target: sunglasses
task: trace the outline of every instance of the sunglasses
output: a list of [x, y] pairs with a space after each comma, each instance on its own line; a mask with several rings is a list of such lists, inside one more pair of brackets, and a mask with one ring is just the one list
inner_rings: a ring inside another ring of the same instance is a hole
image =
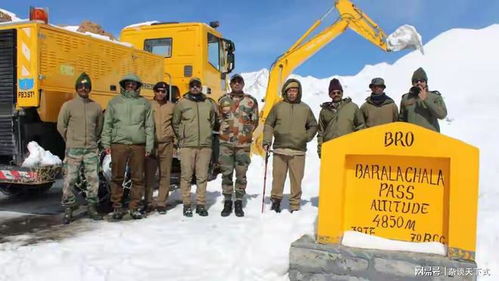
[[232, 80], [231, 83], [236, 84], [236, 83], [241, 84], [245, 83], [242, 81], [244, 80], [236, 79], [234, 80]]
[[341, 94], [341, 91], [331, 91], [332, 94], [337, 95]]
[[90, 84], [86, 83], [81, 83], [77, 85], [77, 89], [84, 89], [82, 88], [90, 89]]
[[426, 82], [426, 80], [412, 80], [412, 83], [415, 84], [419, 82]]
[[166, 93], [166, 90], [165, 90], [160, 89], [156, 90], [156, 92], [161, 93]]
[[195, 85], [190, 85], [190, 88], [202, 88], [202, 86], [198, 84], [193, 84]]

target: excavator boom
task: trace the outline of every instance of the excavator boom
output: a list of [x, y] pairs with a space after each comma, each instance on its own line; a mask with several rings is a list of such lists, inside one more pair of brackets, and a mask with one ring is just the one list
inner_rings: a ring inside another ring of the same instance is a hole
[[[259, 126], [255, 134], [255, 140], [253, 143], [252, 152], [261, 155], [265, 155], [262, 148], [263, 130], [263, 125], [273, 106], [281, 100], [280, 91], [281, 87], [290, 74], [300, 65], [329, 43], [348, 28], [350, 28], [373, 44], [385, 51], [389, 51], [386, 42], [387, 36], [380, 27], [349, 0], [336, 0], [334, 7], [328, 10], [325, 15], [318, 20], [283, 54], [274, 62], [271, 68], [265, 97], [264, 99], [265, 103], [261, 113]], [[339, 15], [338, 20], [317, 34], [310, 38], [310, 34], [318, 27], [334, 8], [338, 11]]]

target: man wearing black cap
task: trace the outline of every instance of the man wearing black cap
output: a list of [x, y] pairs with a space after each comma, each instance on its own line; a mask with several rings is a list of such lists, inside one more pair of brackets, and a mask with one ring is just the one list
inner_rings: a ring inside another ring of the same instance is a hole
[[[169, 87], [167, 83], [163, 82], [158, 82], [153, 88], [154, 94], [154, 98], [151, 102], [151, 106], [155, 125], [155, 140], [153, 152], [150, 157], [146, 158], [145, 180], [145, 203], [146, 211], [151, 211], [155, 205], [160, 214], [166, 214], [166, 202], [169, 194], [170, 184], [171, 167], [173, 155], [174, 131], [171, 123], [175, 104], [169, 101]], [[155, 176], [159, 166], [159, 195], [154, 205], [152, 201], [153, 195], [153, 188], [155, 185]]]
[[447, 115], [447, 111], [446, 106], [441, 95], [438, 91], [429, 91], [427, 82], [428, 78], [424, 69], [420, 67], [413, 73], [412, 80], [412, 87], [410, 88], [409, 93], [403, 94], [401, 101], [399, 119], [400, 121], [412, 123], [440, 133], [440, 129], [438, 119], [444, 119]]
[[329, 97], [333, 100], [330, 102], [326, 102], [321, 105], [321, 110], [319, 115], [318, 128], [318, 134], [317, 138], [318, 142], [318, 152], [320, 158], [321, 156], [321, 149], [322, 143], [358, 130], [365, 128], [365, 124], [363, 116], [358, 106], [349, 98], [343, 98], [343, 89], [339, 79], [334, 78], [330, 81], [329, 90]]
[[366, 98], [365, 102], [360, 109], [362, 113], [366, 123], [366, 127], [372, 127], [378, 125], [394, 122], [398, 121], [398, 108], [394, 102], [384, 91], [386, 87], [383, 78], [373, 78], [369, 86], [372, 92], [370, 96]]
[[189, 83], [189, 92], [183, 96], [175, 107], [172, 122], [173, 128], [178, 141], [179, 152], [181, 163], [181, 177], [180, 186], [182, 193], [184, 207], [183, 212], [184, 216], [192, 217], [191, 196], [191, 183], [192, 177], [195, 171], [196, 183], [197, 187], [196, 192], [196, 213], [202, 216], [207, 216], [206, 203], [206, 190], [209, 166], [212, 153], [212, 132], [216, 122], [217, 115], [212, 102], [201, 92], [202, 86], [200, 78], [192, 78]]
[[[244, 216], [244, 212], [242, 208], [242, 200], [244, 196], [247, 183], [246, 172], [251, 161], [250, 154], [250, 147], [252, 140], [252, 135], [258, 124], [259, 117], [258, 112], [258, 104], [255, 98], [250, 95], [243, 92], [244, 84], [244, 80], [241, 75], [235, 74], [230, 81], [231, 92], [224, 95], [218, 101], [221, 120], [219, 136], [220, 142], [220, 152], [219, 161], [221, 166], [222, 176], [222, 187], [224, 198], [224, 207], [221, 213], [222, 216], [227, 217], [232, 211], [232, 201], [233, 193], [235, 193], [235, 200], [234, 207], [236, 216], [240, 217]], [[236, 174], [235, 188], [234, 189], [233, 177], [234, 169]]]
[[83, 168], [87, 186], [86, 194], [86, 198], [88, 202], [88, 215], [95, 220], [101, 220], [102, 216], [97, 211], [99, 181], [98, 174], [98, 170], [99, 160], [97, 143], [101, 133], [103, 124], [103, 115], [101, 107], [94, 101], [89, 98], [92, 86], [90, 78], [86, 73], [82, 73], [77, 79], [75, 84], [75, 88], [77, 95], [71, 100], [63, 104], [58, 117], [57, 128], [66, 143], [66, 153], [64, 161], [65, 176], [64, 180], [62, 204], [65, 208], [65, 212], [63, 220], [65, 224], [71, 223], [73, 209], [77, 208], [74, 190], [74, 186], [80, 174], [80, 169]]
[[129, 74], [122, 79], [119, 83], [121, 87], [120, 94], [109, 101], [105, 114], [104, 126], [102, 136], [102, 144], [107, 153], [111, 153], [112, 165], [111, 201], [114, 209], [112, 217], [116, 220], [121, 220], [124, 215], [122, 208], [123, 184], [125, 170], [128, 164], [131, 174], [132, 187], [130, 191], [130, 201], [128, 205], [130, 216], [134, 219], [141, 219], [143, 216], [139, 209], [139, 205], [143, 195], [144, 189], [144, 165], [145, 157], [149, 157], [154, 147], [154, 123], [151, 110], [151, 105], [145, 98], [140, 95], [140, 90], [142, 83], [139, 77], [133, 74]]

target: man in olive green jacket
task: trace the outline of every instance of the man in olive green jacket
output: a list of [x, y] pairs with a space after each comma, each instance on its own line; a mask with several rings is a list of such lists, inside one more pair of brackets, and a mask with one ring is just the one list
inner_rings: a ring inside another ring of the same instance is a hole
[[121, 90], [121, 94], [113, 98], [108, 104], [106, 111], [103, 131], [102, 136], [102, 144], [107, 153], [111, 153], [112, 163], [112, 170], [111, 199], [114, 208], [113, 217], [116, 220], [120, 220], [124, 214], [122, 208], [123, 189], [122, 185], [127, 164], [131, 172], [132, 187], [130, 193], [129, 211], [132, 218], [137, 219], [143, 218], [138, 208], [144, 191], [144, 164], [145, 158], [151, 154], [154, 146], [154, 123], [150, 104], [144, 97], [140, 96], [140, 90], [142, 83], [136, 75], [131, 74], [124, 77], [120, 82]]
[[412, 123], [437, 132], [440, 132], [440, 127], [437, 119], [444, 119], [447, 115], [447, 109], [441, 94], [437, 91], [429, 91], [427, 82], [428, 78], [424, 69], [420, 67], [413, 73], [412, 80], [412, 86], [409, 92], [403, 95], [401, 101], [399, 119], [400, 121]]
[[272, 205], [271, 209], [278, 213], [280, 212], [280, 203], [282, 199], [285, 180], [289, 169], [291, 188], [291, 195], [289, 199], [290, 211], [293, 212], [299, 210], [302, 192], [301, 187], [305, 164], [305, 155], [307, 142], [311, 141], [317, 132], [317, 122], [309, 106], [301, 101], [302, 93], [301, 85], [299, 81], [295, 79], [290, 79], [285, 82], [282, 88], [283, 101], [280, 102], [273, 106], [265, 122], [264, 133], [263, 148], [268, 151], [272, 142], [272, 137], [274, 137], [273, 150], [273, 179], [271, 195]]
[[318, 126], [318, 152], [320, 158], [321, 156], [321, 144], [327, 141], [353, 132], [365, 128], [365, 124], [363, 116], [358, 106], [349, 98], [343, 99], [343, 89], [339, 79], [334, 78], [330, 81], [329, 90], [329, 97], [333, 100], [330, 102], [326, 102], [321, 105], [322, 108], [320, 112]]
[[151, 102], [151, 104], [155, 126], [155, 140], [154, 149], [152, 155], [146, 159], [146, 164], [145, 175], [146, 179], [145, 192], [145, 205], [146, 211], [152, 211], [153, 207], [153, 188], [155, 185], [156, 176], [156, 171], [159, 171], [159, 194], [155, 205], [160, 214], [166, 214], [166, 203], [168, 198], [170, 187], [170, 179], [173, 153], [174, 133], [172, 125], [173, 112], [175, 107], [174, 103], [170, 101], [169, 85], [164, 82], [158, 82], [153, 88], [154, 94], [154, 98]]
[[76, 80], [75, 87], [77, 95], [71, 100], [63, 104], [58, 117], [57, 128], [66, 143], [66, 153], [64, 161], [64, 168], [65, 172], [62, 201], [65, 211], [63, 222], [66, 224], [71, 223], [73, 210], [76, 206], [76, 198], [74, 192], [74, 186], [80, 174], [80, 169], [83, 168], [83, 172], [86, 180], [86, 198], [88, 202], [88, 215], [95, 220], [99, 220], [103, 218], [97, 211], [99, 181], [98, 174], [99, 157], [97, 143], [101, 133], [103, 124], [103, 115], [101, 107], [94, 101], [89, 98], [92, 86], [90, 77], [86, 73], [82, 73]]
[[384, 124], [398, 121], [398, 108], [395, 103], [384, 91], [386, 87], [383, 78], [373, 78], [369, 86], [372, 92], [370, 96], [366, 98], [366, 101], [360, 108], [366, 123], [366, 127], [371, 127]]
[[212, 134], [216, 121], [217, 115], [213, 104], [201, 91], [202, 87], [201, 80], [197, 78], [192, 78], [189, 83], [189, 87], [190, 91], [183, 96], [175, 107], [172, 122], [173, 127], [178, 140], [179, 153], [181, 164], [181, 177], [180, 186], [182, 193], [184, 207], [183, 212], [184, 216], [192, 217], [191, 198], [191, 182], [195, 170], [197, 190], [196, 188], [196, 213], [202, 216], [207, 216], [206, 203], [206, 190], [209, 166], [212, 153]]

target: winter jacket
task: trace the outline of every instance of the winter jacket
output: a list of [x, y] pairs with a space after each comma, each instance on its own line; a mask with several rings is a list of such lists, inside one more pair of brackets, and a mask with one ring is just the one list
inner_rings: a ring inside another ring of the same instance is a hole
[[[300, 151], [306, 151], [306, 144], [313, 139], [317, 131], [317, 122], [310, 107], [301, 101], [302, 93], [301, 83], [295, 79], [288, 79], [282, 88], [282, 92], [283, 100], [273, 106], [265, 122], [264, 130], [263, 145], [270, 145], [272, 142], [272, 135], [274, 138], [273, 149], [283, 149], [287, 148]], [[290, 102], [287, 97], [286, 91], [291, 83], [298, 85], [298, 97], [296, 101]]]
[[350, 98], [346, 98], [337, 103], [331, 102], [322, 103], [322, 108], [319, 115], [318, 142], [318, 153], [320, 158], [321, 152], [321, 144], [327, 141], [353, 132], [365, 128], [365, 123], [364, 118], [358, 106], [352, 102]]
[[76, 94], [76, 97], [71, 100], [64, 103], [58, 115], [57, 128], [58, 131], [66, 142], [66, 148], [97, 148], [97, 143], [102, 131], [104, 117], [103, 114], [102, 109], [99, 104], [92, 100], [87, 98], [83, 98]]
[[250, 95], [242, 93], [228, 93], [221, 97], [218, 102], [220, 117], [220, 135], [219, 133], [220, 144], [238, 147], [249, 147], [252, 141], [253, 132], [258, 125], [259, 116], [258, 109], [258, 104], [255, 98]]
[[150, 103], [143, 97], [139, 95], [139, 91], [126, 91], [123, 87], [125, 81], [130, 80], [135, 81], [141, 85], [140, 79], [134, 75], [129, 75], [120, 80], [121, 90], [121, 94], [115, 97], [109, 101], [105, 114], [104, 125], [102, 136], [102, 143], [105, 148], [110, 148], [111, 144], [145, 144], [146, 152], [151, 153], [154, 146], [154, 122]]
[[379, 96], [374, 96], [373, 94], [367, 98], [365, 103], [360, 107], [362, 113], [365, 121], [366, 127], [371, 127], [379, 125], [398, 121], [398, 107], [391, 98], [383, 94]]
[[175, 104], [170, 102], [164, 103], [166, 104], [161, 104], [154, 99], [151, 103], [151, 107], [153, 115], [155, 131], [155, 143], [172, 143], [175, 135], [172, 125], [172, 121]]
[[178, 103], [175, 107], [172, 122], [173, 128], [178, 140], [178, 146], [182, 148], [186, 147], [191, 148], [212, 147], [212, 132], [215, 125], [217, 116], [212, 102], [202, 93], [194, 95], [188, 92], [184, 97], [180, 99]]
[[444, 119], [447, 115], [447, 111], [446, 106], [441, 95], [438, 91], [428, 91], [427, 97], [424, 101], [419, 98], [419, 96], [408, 93], [403, 95], [401, 101], [399, 119], [400, 121], [412, 123], [440, 133], [440, 129], [438, 119]]

